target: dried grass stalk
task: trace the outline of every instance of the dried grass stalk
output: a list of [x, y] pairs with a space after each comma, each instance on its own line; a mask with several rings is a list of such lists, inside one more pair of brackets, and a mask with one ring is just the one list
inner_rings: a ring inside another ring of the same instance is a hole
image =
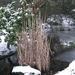
[[19, 63], [22, 67], [23, 63], [23, 60], [21, 59], [23, 59], [22, 55], [21, 44], [20, 45], [21, 41], [21, 36], [19, 36], [18, 48], [18, 53], [19, 59]]
[[[42, 34], [42, 27], [40, 19], [41, 17], [40, 9], [39, 10], [39, 19], [38, 21], [38, 16], [36, 13], [36, 21], [33, 16], [32, 18], [32, 21], [31, 21], [29, 16], [28, 21], [28, 29], [27, 26], [27, 20], [24, 21], [26, 22], [22, 22], [26, 24], [24, 26], [23, 24], [22, 34], [19, 36], [18, 36], [20, 39], [18, 43], [18, 49], [19, 63], [21, 65], [29, 65], [33, 67], [35, 66], [41, 71], [49, 71], [49, 66], [50, 62], [49, 55], [49, 51], [50, 47], [48, 46], [50, 46], [47, 40], [47, 36], [45, 30], [44, 31]], [[40, 5], [39, 3], [39, 9], [40, 7]], [[39, 0], [37, 1], [40, 3]], [[31, 25], [32, 22], [32, 27]], [[36, 27], [35, 25], [36, 23]], [[22, 44], [22, 48], [21, 46]]]

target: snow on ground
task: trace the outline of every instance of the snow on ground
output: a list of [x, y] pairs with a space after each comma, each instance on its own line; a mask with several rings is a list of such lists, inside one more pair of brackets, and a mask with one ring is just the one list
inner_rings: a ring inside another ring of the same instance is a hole
[[[8, 43], [4, 42], [5, 37], [4, 36], [0, 36], [0, 37], [2, 41], [0, 44], [0, 51], [5, 51], [3, 50], [7, 49], [7, 46], [6, 48], [7, 44]], [[1, 55], [1, 54], [0, 53], [0, 55]]]
[[62, 24], [63, 27], [68, 27], [73, 24], [74, 24], [74, 22], [72, 18], [67, 18], [69, 17], [65, 18], [65, 17], [61, 19], [63, 19]]
[[75, 9], [71, 10], [74, 12], [75, 12]]
[[[32, 75], [33, 72], [34, 74], [35, 75], [41, 75], [41, 72], [39, 70], [32, 68], [29, 66], [15, 66], [14, 68], [13, 66], [12, 73], [16, 73], [20, 72], [25, 74], [23, 75]], [[75, 75], [75, 60], [73, 60], [69, 65], [68, 67], [61, 71], [60, 71], [56, 74], [53, 75]]]
[[46, 33], [48, 30], [49, 32], [51, 28], [49, 24], [45, 23], [42, 23], [42, 32], [43, 32], [45, 28]]
[[15, 52], [17, 48], [18, 47], [10, 46], [10, 51], [7, 47], [7, 42], [4, 42], [5, 36], [3, 35], [1, 36], [0, 37], [2, 42], [0, 44], [0, 55], [6, 55], [11, 52]]
[[61, 45], [66, 46], [71, 46], [71, 44], [70, 43], [74, 41], [68, 41], [62, 40]]
[[14, 66], [12, 70], [12, 73], [20, 72], [25, 74], [23, 75], [32, 75], [34, 72], [34, 75], [41, 75], [41, 72], [40, 71], [29, 66]]
[[75, 75], [75, 60], [73, 60], [66, 69], [65, 69], [61, 71], [54, 75]]
[[54, 22], [55, 24], [55, 22], [59, 24], [60, 25], [61, 23], [63, 27], [68, 27], [69, 25], [73, 25], [74, 23], [74, 19], [72, 18], [68, 15], [65, 15], [62, 14], [58, 15], [53, 15], [49, 18], [47, 19], [47, 23]]

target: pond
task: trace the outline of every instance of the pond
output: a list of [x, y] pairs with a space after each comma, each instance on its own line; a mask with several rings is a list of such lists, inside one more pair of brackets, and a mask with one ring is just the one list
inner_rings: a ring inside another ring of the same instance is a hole
[[[41, 17], [43, 23], [45, 19], [46, 14], [47, 16], [47, 25], [51, 26], [50, 27], [50, 30], [48, 31], [47, 32], [49, 40], [51, 36], [51, 31], [53, 27], [54, 31], [52, 35], [51, 48], [52, 51], [51, 54], [52, 59], [54, 56], [62, 51], [66, 50], [67, 48], [68, 50], [73, 48], [70, 48], [75, 46], [75, 21], [73, 17], [72, 16], [72, 10], [75, 9], [74, 6], [75, 6], [74, 3], [71, 2], [71, 0], [67, 1], [69, 0], [65, 0], [68, 2], [60, 2], [62, 1], [57, 2], [50, 0], [52, 1], [48, 2], [41, 6], [41, 14], [42, 12]], [[0, 60], [0, 64], [1, 66], [0, 71], [1, 69], [0, 73], [1, 75], [3, 71], [4, 72], [3, 70], [8, 69], [9, 71], [6, 75], [8, 75], [9, 72], [10, 74], [10, 72], [12, 68], [13, 64], [12, 65], [10, 68], [10, 63], [7, 61], [9, 61], [7, 57], [6, 59]], [[16, 6], [15, 4], [15, 8], [19, 6], [19, 0], [0, 0], [0, 6], [5, 6], [9, 3], [11, 3], [13, 1], [17, 1]], [[15, 61], [14, 63], [16, 66], [17, 59], [16, 57], [18, 56], [15, 55], [11, 57], [10, 58], [11, 61]], [[4, 46], [2, 48], [0, 44], [0, 50], [1, 52], [3, 48], [4, 50], [6, 47], [4, 48]], [[8, 68], [7, 67], [6, 69], [7, 65], [9, 65]], [[3, 44], [5, 45], [6, 43]], [[42, 5], [42, 2], [41, 3]], [[2, 63], [3, 62], [5, 63]], [[4, 75], [6, 74], [3, 74]]]

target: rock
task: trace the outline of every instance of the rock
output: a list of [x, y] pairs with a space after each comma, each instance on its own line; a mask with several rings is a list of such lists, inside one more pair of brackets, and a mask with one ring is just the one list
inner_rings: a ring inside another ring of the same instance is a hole
[[51, 20], [50, 18], [47, 18], [47, 23], [50, 24]]
[[2, 41], [0, 37], [0, 39], [0, 44]]
[[24, 74], [20, 72], [18, 73], [11, 73], [11, 75], [24, 75]]
[[[12, 69], [14, 65], [18, 65], [17, 59], [17, 55], [16, 54], [11, 56], [10, 55], [10, 60], [8, 57], [3, 59], [0, 59], [0, 75], [12, 75], [11, 72]], [[13, 75], [14, 75], [14, 74], [13, 73]]]
[[73, 9], [72, 12], [75, 12], [75, 9]]
[[47, 21], [48, 24], [53, 25], [58, 25], [58, 24], [55, 20], [55, 22], [50, 20], [50, 18], [48, 18]]
[[75, 63], [75, 60], [73, 60], [69, 65], [68, 67], [54, 75], [64, 75], [62, 74], [67, 75], [75, 75], [75, 65], [74, 67]]
[[50, 71], [51, 69], [53, 73], [55, 73], [62, 70], [68, 66], [69, 64], [69, 62], [57, 60], [52, 60], [50, 64]]
[[17, 73], [15, 72], [19, 73], [20, 72], [25, 74], [23, 75], [41, 75], [41, 72], [40, 71], [29, 66], [14, 66], [12, 70], [12, 73]]
[[47, 23], [42, 23], [42, 31], [43, 33], [44, 27], [46, 32], [50, 30], [50, 25]]

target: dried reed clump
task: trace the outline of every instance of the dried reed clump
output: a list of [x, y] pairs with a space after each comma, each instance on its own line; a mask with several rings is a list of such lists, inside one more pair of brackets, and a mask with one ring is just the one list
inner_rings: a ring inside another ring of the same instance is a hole
[[[48, 46], [50, 46], [47, 40], [47, 36], [45, 30], [44, 31], [42, 34], [42, 26], [40, 20], [41, 13], [40, 12], [40, 8], [39, 10], [39, 16], [36, 12], [34, 15], [33, 17], [32, 15], [32, 18], [29, 17], [24, 20], [23, 24], [22, 33], [20, 34], [21, 33], [17, 33], [19, 38], [18, 45], [18, 56], [19, 64], [22, 65], [29, 65], [33, 67], [35, 66], [41, 71], [49, 71], [50, 64], [49, 51], [50, 47]], [[38, 0], [39, 7], [38, 5], [39, 9], [40, 7], [40, 1]], [[35, 9], [37, 9], [37, 5], [34, 6], [36, 6]], [[34, 8], [33, 9], [34, 11]]]

